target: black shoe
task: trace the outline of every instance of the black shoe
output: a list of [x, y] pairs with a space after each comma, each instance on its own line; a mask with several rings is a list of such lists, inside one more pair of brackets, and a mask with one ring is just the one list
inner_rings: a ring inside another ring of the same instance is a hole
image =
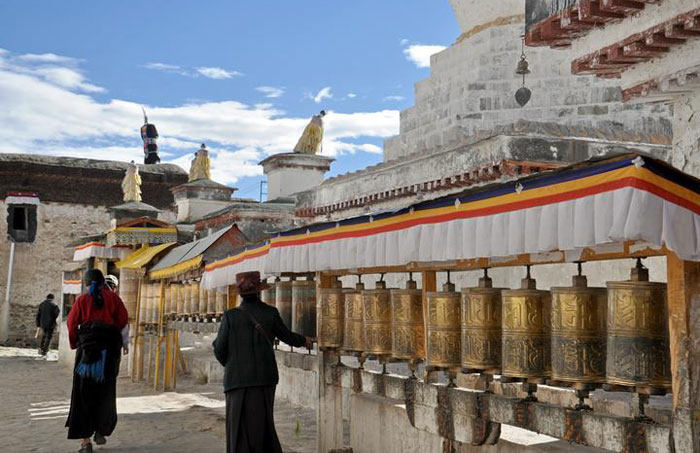
[[94, 436], [94, 440], [97, 445], [102, 445], [106, 444], [106, 438], [101, 433], [97, 432], [95, 432]]
[[93, 448], [91, 443], [86, 443], [88, 444], [84, 444], [79, 450], [78, 453], [93, 453]]

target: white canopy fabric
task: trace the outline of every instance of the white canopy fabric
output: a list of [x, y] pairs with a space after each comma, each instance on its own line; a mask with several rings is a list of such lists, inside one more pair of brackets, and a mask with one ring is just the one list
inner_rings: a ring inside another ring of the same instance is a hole
[[685, 260], [700, 261], [700, 182], [656, 160], [635, 155], [626, 155], [583, 164], [475, 191], [418, 204], [399, 211], [315, 225], [283, 233], [264, 244], [235, 253], [228, 258], [207, 264], [203, 282], [206, 288], [233, 284], [237, 272], [258, 270], [267, 275], [405, 265], [414, 262], [435, 262], [474, 258], [496, 258], [528, 253], [544, 253], [554, 251], [574, 251], [578, 249], [628, 241], [645, 241], [654, 246], [665, 246]]

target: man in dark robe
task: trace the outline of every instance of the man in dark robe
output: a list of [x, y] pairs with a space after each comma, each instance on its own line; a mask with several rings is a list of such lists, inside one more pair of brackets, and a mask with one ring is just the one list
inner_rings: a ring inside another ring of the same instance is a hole
[[276, 337], [290, 346], [311, 348], [312, 342], [310, 338], [291, 332], [284, 324], [277, 309], [261, 301], [260, 292], [269, 286], [260, 280], [260, 272], [247, 272], [236, 275], [236, 288], [242, 299], [239, 307], [225, 312], [216, 339], [213, 344], [216, 358], [225, 367], [224, 380], [224, 389], [226, 396], [227, 453], [283, 453], [274, 425], [273, 412], [275, 389], [279, 379], [273, 344]]
[[42, 336], [39, 350], [39, 354], [43, 356], [47, 355], [56, 325], [56, 321], [60, 312], [59, 307], [54, 303], [54, 294], [48, 294], [43, 302], [39, 306], [36, 316], [36, 326], [42, 330]]

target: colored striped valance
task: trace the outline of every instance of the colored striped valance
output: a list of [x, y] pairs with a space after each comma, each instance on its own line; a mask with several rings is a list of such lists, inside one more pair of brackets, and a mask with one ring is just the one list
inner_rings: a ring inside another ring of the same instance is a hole
[[653, 159], [632, 154], [585, 163], [508, 182], [493, 185], [421, 203], [396, 211], [312, 225], [279, 234], [264, 245], [236, 252], [227, 258], [207, 264], [204, 285], [211, 287], [231, 284], [237, 272], [258, 269], [269, 276], [285, 272], [302, 273], [318, 271], [406, 265], [413, 262], [437, 262], [461, 259], [505, 257], [526, 253], [542, 253], [556, 250], [569, 251], [612, 243], [637, 240], [668, 248], [684, 259], [700, 261], [700, 181]]

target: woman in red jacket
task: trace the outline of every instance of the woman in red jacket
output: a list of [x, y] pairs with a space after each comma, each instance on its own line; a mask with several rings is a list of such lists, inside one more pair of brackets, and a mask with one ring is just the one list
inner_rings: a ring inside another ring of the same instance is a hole
[[66, 424], [68, 428], [68, 439], [82, 439], [80, 453], [93, 453], [91, 438], [94, 434], [95, 443], [102, 446], [106, 441], [105, 436], [109, 436], [113, 431], [117, 423], [116, 400], [116, 380], [119, 369], [121, 349], [127, 352], [128, 344], [123, 344], [121, 332], [128, 323], [128, 313], [123, 303], [117, 294], [107, 288], [102, 272], [96, 269], [91, 269], [86, 272], [84, 281], [89, 290], [77, 299], [68, 316], [67, 323], [70, 344], [72, 349], [77, 349], [74, 370], [70, 412]]

